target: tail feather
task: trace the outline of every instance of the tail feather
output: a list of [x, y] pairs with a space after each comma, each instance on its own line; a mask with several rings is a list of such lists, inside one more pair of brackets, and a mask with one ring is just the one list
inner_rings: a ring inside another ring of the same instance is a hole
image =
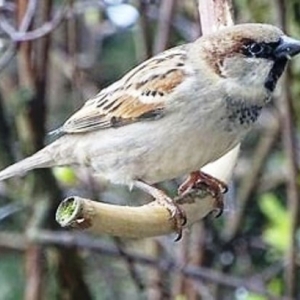
[[21, 176], [33, 169], [51, 167], [54, 163], [52, 158], [49, 154], [49, 152], [44, 149], [43, 149], [29, 157], [26, 158], [4, 169], [4, 170], [0, 171], [0, 181], [16, 176]]

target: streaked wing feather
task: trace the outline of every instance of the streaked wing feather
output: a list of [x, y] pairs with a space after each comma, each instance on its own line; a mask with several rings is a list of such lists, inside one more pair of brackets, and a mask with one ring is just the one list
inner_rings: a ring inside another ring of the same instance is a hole
[[84, 106], [66, 121], [61, 130], [66, 133], [79, 133], [112, 127], [122, 126], [137, 121], [164, 116], [163, 115], [167, 96], [173, 92], [175, 88], [185, 80], [186, 74], [184, 67], [185, 63], [186, 53], [182, 46], [167, 51], [141, 64], [128, 73], [120, 80], [103, 90], [94, 97], [86, 102]]

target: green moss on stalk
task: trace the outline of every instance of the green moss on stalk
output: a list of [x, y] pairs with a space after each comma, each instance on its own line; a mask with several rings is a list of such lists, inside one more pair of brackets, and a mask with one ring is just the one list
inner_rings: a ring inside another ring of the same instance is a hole
[[61, 203], [57, 211], [57, 213], [56, 218], [59, 223], [63, 223], [73, 216], [74, 213], [76, 209], [76, 202], [74, 198], [72, 197], [65, 200], [65, 201]]

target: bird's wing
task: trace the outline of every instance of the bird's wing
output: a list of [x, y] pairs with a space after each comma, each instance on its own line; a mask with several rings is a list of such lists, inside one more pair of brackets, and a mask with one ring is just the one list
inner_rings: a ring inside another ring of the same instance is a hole
[[68, 119], [61, 128], [61, 131], [67, 133], [79, 133], [91, 131], [98, 129], [121, 126], [142, 120], [161, 117], [163, 116], [167, 97], [187, 78], [186, 65], [186, 53], [185, 46], [181, 46], [168, 50], [146, 61], [135, 68], [118, 81], [110, 86], [104, 89], [94, 97], [88, 100], [83, 107]]

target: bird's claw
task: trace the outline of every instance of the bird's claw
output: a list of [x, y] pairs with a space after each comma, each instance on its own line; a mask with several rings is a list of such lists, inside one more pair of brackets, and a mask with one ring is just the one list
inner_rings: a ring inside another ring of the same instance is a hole
[[157, 203], [166, 208], [170, 213], [170, 219], [174, 222], [174, 226], [177, 233], [177, 237], [174, 241], [178, 241], [181, 239], [182, 235], [183, 226], [187, 223], [187, 219], [185, 211], [176, 203], [176, 201], [169, 197], [162, 191], [150, 185], [143, 182], [143, 181], [138, 180], [134, 182], [135, 186], [146, 192], [154, 197], [156, 202]]
[[170, 213], [170, 219], [174, 220], [174, 224], [176, 232], [177, 232], [177, 236], [174, 241], [179, 241], [182, 237], [183, 226], [187, 224], [187, 219], [185, 211], [172, 199], [166, 196], [165, 197], [161, 197], [155, 200], [159, 203], [159, 204], [165, 207]]
[[215, 198], [215, 202], [214, 205], [215, 203], [214, 213], [214, 217], [217, 218], [221, 216], [224, 210], [224, 203], [223, 194], [220, 194], [214, 197]]
[[192, 189], [203, 189], [211, 195], [215, 200], [215, 217], [218, 217], [222, 215], [224, 208], [223, 194], [225, 194], [228, 190], [227, 185], [223, 182], [201, 171], [197, 171], [190, 174], [189, 178], [179, 187], [178, 191], [179, 195], [183, 196], [187, 193]]

